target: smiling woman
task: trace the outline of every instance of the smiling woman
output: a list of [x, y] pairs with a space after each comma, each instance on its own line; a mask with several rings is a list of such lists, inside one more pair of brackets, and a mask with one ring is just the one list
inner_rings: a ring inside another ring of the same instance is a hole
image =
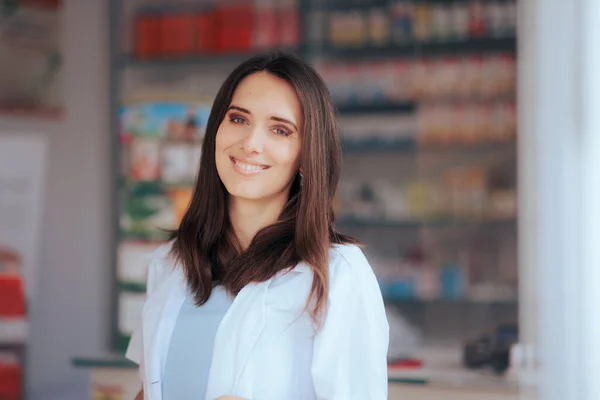
[[[294, 178], [299, 170], [302, 136], [298, 126], [302, 126], [302, 111], [293, 87], [287, 81], [264, 71], [251, 74], [239, 84], [234, 93], [226, 115], [218, 129], [216, 137], [216, 165], [219, 176], [230, 196], [230, 210], [246, 211], [250, 215], [241, 215], [231, 221], [243, 222], [245, 226], [233, 226], [234, 230], [243, 247], [248, 245], [256, 233], [246, 229], [250, 216], [258, 216], [266, 212], [265, 219], [275, 220], [278, 215], [267, 215], [272, 212], [279, 213], [287, 202]], [[277, 206], [265, 207], [266, 202]], [[251, 224], [257, 228], [262, 224]]]
[[172, 233], [172, 241], [158, 249], [151, 258], [148, 275], [148, 293], [139, 328], [134, 332], [126, 355], [139, 365], [144, 392], [139, 395], [148, 400], [199, 399], [378, 400], [387, 399], [387, 368], [388, 326], [377, 280], [356, 241], [335, 231], [333, 201], [340, 173], [341, 151], [333, 104], [322, 78], [301, 59], [277, 52], [254, 57], [233, 70], [218, 92], [208, 121], [198, 177], [192, 200], [179, 228]]

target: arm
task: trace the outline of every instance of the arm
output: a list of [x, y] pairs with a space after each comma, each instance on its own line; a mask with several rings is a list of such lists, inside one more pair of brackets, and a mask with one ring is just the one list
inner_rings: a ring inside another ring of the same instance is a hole
[[318, 400], [387, 400], [387, 354], [389, 338], [389, 328], [379, 286], [372, 270], [361, 251], [357, 248], [343, 257], [332, 275], [327, 316], [321, 329], [316, 335], [313, 353], [312, 376]]

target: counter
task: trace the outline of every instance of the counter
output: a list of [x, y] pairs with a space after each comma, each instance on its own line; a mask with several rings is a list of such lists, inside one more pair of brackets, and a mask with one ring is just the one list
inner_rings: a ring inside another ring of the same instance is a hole
[[[425, 361], [426, 368], [416, 371], [401, 371], [390, 369], [389, 374], [389, 400], [537, 400], [535, 388], [531, 385], [525, 385], [515, 377], [507, 376], [503, 377], [477, 371], [469, 371], [462, 368], [453, 353], [436, 350], [426, 354]], [[137, 374], [137, 366], [119, 355], [105, 355], [100, 357], [80, 357], [73, 360], [75, 366], [89, 369], [90, 383], [90, 399], [125, 400], [133, 399], [140, 388], [139, 378]]]

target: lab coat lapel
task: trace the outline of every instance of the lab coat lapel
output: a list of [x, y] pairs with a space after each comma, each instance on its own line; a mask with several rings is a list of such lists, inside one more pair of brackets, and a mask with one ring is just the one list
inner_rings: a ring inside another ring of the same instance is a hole
[[247, 382], [241, 379], [244, 369], [261, 334], [265, 325], [265, 302], [267, 290], [271, 280], [265, 282], [249, 284], [240, 291], [221, 322], [216, 335], [213, 356], [206, 395], [206, 399], [213, 399], [222, 395], [234, 393], [239, 396], [247, 397], [252, 395], [252, 382]]
[[149, 297], [143, 310], [144, 329], [144, 353], [146, 369], [146, 381], [150, 387], [144, 388], [149, 400], [162, 400], [162, 380], [171, 338], [180, 309], [185, 299], [186, 291], [185, 280], [180, 268], [175, 267], [168, 277]]

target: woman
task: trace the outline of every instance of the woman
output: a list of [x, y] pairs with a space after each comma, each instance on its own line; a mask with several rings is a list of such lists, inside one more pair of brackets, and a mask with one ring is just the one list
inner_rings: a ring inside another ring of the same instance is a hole
[[138, 398], [173, 400], [192, 399], [313, 400], [382, 400], [387, 398], [387, 367], [388, 327], [381, 295], [373, 271], [354, 240], [335, 231], [332, 202], [340, 174], [341, 152], [333, 104], [324, 82], [308, 64], [293, 56], [275, 53], [257, 56], [241, 64], [228, 77], [216, 96], [207, 125], [199, 174], [190, 206], [168, 245], [159, 248], [151, 257], [148, 278], [148, 294], [139, 329], [133, 334], [126, 356], [139, 364], [143, 387]]

